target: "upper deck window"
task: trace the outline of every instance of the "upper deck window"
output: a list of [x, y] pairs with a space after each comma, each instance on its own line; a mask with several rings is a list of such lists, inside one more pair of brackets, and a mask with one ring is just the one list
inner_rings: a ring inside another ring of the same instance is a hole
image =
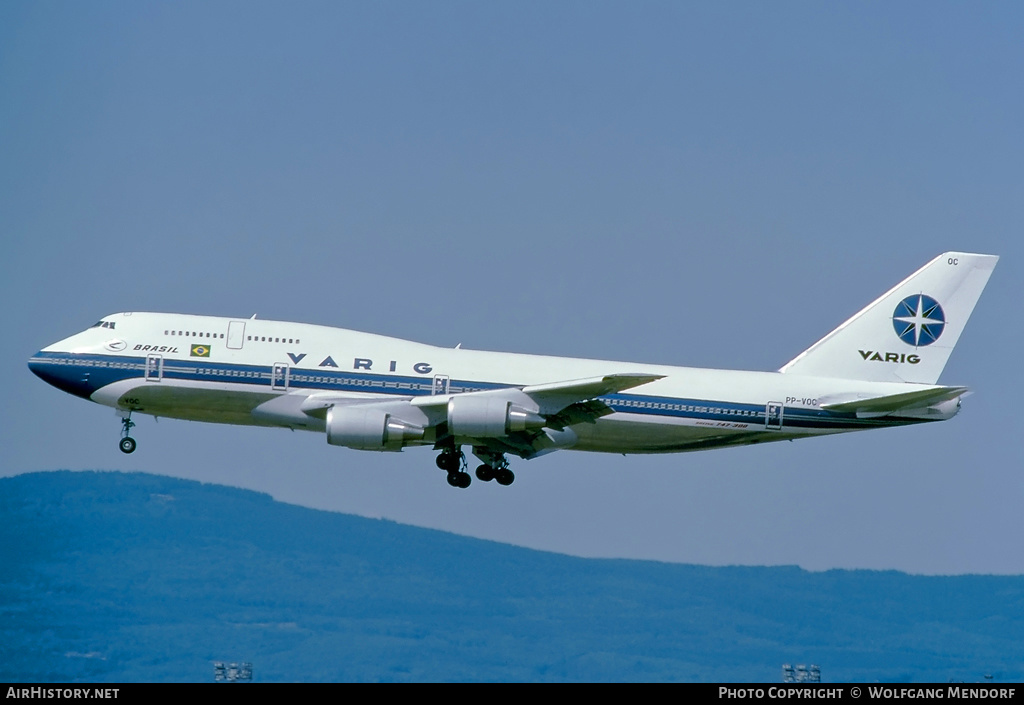
[[[247, 335], [246, 340], [256, 342], [263, 342], [287, 344], [300, 344], [300, 339], [296, 338], [290, 338], [269, 336], [253, 335]], [[221, 334], [220, 338], [223, 338], [223, 334]], [[217, 337], [215, 333], [214, 337]]]

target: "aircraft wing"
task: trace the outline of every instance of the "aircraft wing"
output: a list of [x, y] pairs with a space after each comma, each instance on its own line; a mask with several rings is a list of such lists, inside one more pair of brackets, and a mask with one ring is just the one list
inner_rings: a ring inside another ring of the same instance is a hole
[[636, 373], [618, 373], [603, 376], [575, 380], [541, 384], [451, 395], [438, 395], [426, 397], [418, 397], [412, 400], [412, 405], [419, 407], [446, 407], [451, 397], [482, 396], [495, 396], [508, 397], [511, 402], [522, 403], [524, 395], [538, 407], [538, 413], [546, 415], [556, 413], [575, 403], [591, 400], [604, 395], [640, 386], [663, 378], [663, 375], [656, 375]]
[[[474, 438], [474, 445], [487, 447], [498, 453], [510, 452], [526, 459], [574, 444], [577, 436], [568, 426], [579, 423], [591, 423], [613, 411], [597, 397], [639, 386], [661, 379], [662, 375], [635, 373], [617, 373], [599, 377], [464, 393], [415, 398], [410, 402], [412, 406], [445, 423], [448, 434]], [[496, 426], [486, 428], [470, 419], [468, 423], [458, 421], [460, 408], [474, 408], [479, 419], [493, 418], [499, 427], [505, 418], [511, 419], [511, 414], [518, 414], [522, 421], [518, 428], [503, 432]]]
[[524, 387], [521, 391], [535, 400], [541, 407], [541, 413], [545, 413], [545, 409], [557, 411], [575, 403], [637, 387], [663, 378], [663, 375], [656, 375], [637, 373], [619, 373], [604, 376], [564, 382], [549, 383]]
[[[424, 426], [436, 426], [446, 421], [450, 402], [456, 398], [456, 406], [469, 402], [495, 402], [499, 405], [511, 404], [531, 413], [539, 414], [539, 422], [558, 432], [573, 424], [593, 421], [612, 412], [608, 406], [596, 399], [600, 396], [628, 389], [661, 379], [662, 375], [619, 373], [598, 377], [521, 387], [514, 386], [475, 392], [414, 397], [359, 397], [327, 392], [316, 392], [311, 394], [293, 393], [276, 397], [257, 407], [252, 414], [258, 419], [295, 427], [310, 427], [310, 419], [324, 420], [330, 407], [375, 406], [397, 417]], [[510, 444], [520, 447], [536, 434], [520, 432], [508, 436]]]
[[822, 399], [821, 408], [831, 411], [854, 413], [861, 418], [891, 415], [907, 409], [920, 409], [957, 398], [969, 391], [967, 387], [933, 387], [922, 390], [883, 396], [850, 398], [839, 397]]

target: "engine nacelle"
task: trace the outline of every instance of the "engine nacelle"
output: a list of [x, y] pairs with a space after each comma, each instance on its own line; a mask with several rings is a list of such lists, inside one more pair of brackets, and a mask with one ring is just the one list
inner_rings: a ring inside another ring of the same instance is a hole
[[447, 418], [449, 430], [453, 435], [480, 438], [492, 438], [505, 436], [515, 432], [542, 428], [547, 421], [538, 414], [518, 406], [507, 400], [496, 396], [455, 395], [448, 401]]
[[390, 451], [398, 451], [405, 445], [422, 439], [424, 435], [424, 428], [399, 419], [379, 408], [370, 405], [332, 406], [326, 413], [326, 428], [327, 440], [329, 444], [363, 450]]

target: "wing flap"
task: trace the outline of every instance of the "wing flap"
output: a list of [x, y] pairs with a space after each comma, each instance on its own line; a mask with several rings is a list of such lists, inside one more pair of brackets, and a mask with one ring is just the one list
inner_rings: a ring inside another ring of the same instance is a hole
[[565, 427], [580, 423], [593, 423], [599, 418], [610, 414], [614, 411], [604, 403], [598, 400], [591, 400], [572, 404], [554, 414], [547, 416], [547, 427], [563, 431]]

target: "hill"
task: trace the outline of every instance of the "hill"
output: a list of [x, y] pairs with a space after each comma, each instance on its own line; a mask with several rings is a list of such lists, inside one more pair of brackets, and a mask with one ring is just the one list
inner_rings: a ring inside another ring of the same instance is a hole
[[210, 681], [215, 661], [251, 661], [256, 681], [779, 681], [781, 663], [820, 663], [824, 681], [916, 681], [977, 680], [986, 672], [1003, 681], [1024, 677], [1020, 638], [1024, 624], [1024, 577], [976, 576], [930, 577], [871, 571], [807, 572], [794, 567], [708, 567], [639, 561], [583, 559], [525, 549], [398, 524], [287, 505], [255, 492], [144, 474], [50, 472], [0, 478], [0, 681]]

